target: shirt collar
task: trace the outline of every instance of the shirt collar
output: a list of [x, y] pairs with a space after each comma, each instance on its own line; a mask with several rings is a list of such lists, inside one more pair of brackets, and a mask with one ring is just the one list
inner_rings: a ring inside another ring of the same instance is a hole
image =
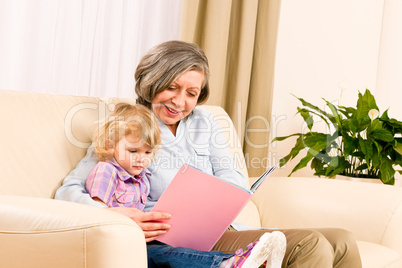
[[166, 143], [167, 144], [173, 142], [178, 139], [181, 139], [184, 134], [184, 132], [186, 128], [185, 126], [187, 122], [190, 118], [185, 118], [181, 120], [180, 121], [177, 127], [176, 131], [176, 135], [173, 134], [166, 124], [162, 122], [159, 118], [157, 118], [160, 130], [161, 130], [162, 134], [161, 134], [163, 138], [162, 139], [162, 144]]

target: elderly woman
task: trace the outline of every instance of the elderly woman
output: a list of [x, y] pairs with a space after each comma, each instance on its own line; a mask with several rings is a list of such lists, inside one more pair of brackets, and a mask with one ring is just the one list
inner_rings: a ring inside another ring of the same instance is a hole
[[[130, 208], [110, 208], [131, 218], [142, 228], [147, 241], [149, 262], [154, 262], [150, 256], [155, 248], [154, 240], [169, 229], [169, 224], [156, 222], [170, 217], [169, 213], [155, 212], [150, 212], [154, 205], [183, 163], [187, 163], [215, 176], [223, 178], [239, 185], [246, 186], [246, 179], [236, 168], [228, 148], [222, 146], [225, 142], [223, 134], [217, 122], [209, 112], [196, 106], [205, 102], [209, 94], [209, 70], [207, 58], [202, 50], [195, 44], [179, 41], [168, 41], [153, 48], [142, 58], [135, 73], [137, 102], [150, 108], [158, 119], [162, 134], [162, 145], [156, 160], [149, 166], [151, 189], [146, 205], [145, 212]], [[287, 247], [282, 267], [362, 267], [357, 246], [350, 233], [341, 229], [300, 230], [294, 229], [280, 230], [286, 235]], [[65, 179], [62, 186], [56, 193], [56, 198], [98, 206], [87, 194], [85, 188], [85, 181], [89, 173], [98, 161], [91, 146], [86, 156], [78, 165]], [[230, 255], [240, 248], [244, 248], [249, 244], [256, 241], [269, 230], [251, 230], [247, 231], [226, 231], [213, 249]]]

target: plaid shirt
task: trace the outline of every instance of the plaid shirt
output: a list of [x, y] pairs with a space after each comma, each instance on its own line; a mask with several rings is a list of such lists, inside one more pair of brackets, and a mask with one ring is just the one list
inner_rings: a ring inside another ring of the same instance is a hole
[[86, 181], [86, 188], [91, 197], [96, 197], [103, 201], [108, 207], [117, 207], [121, 206], [128, 207], [134, 207], [143, 211], [150, 189], [149, 178], [148, 180], [149, 173], [144, 170], [138, 176], [133, 176], [126, 171], [113, 159], [105, 162], [99, 162], [91, 172]]

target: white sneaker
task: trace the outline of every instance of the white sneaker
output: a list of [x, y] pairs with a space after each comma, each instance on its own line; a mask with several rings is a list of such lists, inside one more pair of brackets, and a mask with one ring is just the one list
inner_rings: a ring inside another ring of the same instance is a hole
[[252, 247], [251, 251], [244, 262], [239, 267], [246, 268], [257, 268], [261, 266], [266, 260], [267, 262], [266, 267], [273, 268], [280, 268], [282, 263], [283, 258], [286, 250], [286, 237], [281, 231], [275, 231], [271, 233], [268, 232], [262, 235], [257, 243]]
[[274, 231], [271, 235], [271, 241], [272, 245], [271, 250], [271, 254], [268, 256], [265, 268], [280, 268], [282, 264], [283, 260], [286, 250], [286, 238], [284, 234], [282, 232], [278, 231]]

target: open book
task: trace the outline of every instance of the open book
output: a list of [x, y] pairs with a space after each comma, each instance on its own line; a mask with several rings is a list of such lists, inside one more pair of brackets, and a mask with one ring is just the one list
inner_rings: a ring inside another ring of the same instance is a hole
[[172, 227], [166, 234], [159, 236], [157, 240], [175, 247], [185, 247], [205, 251], [211, 250], [214, 245], [241, 211], [264, 180], [275, 168], [275, 165], [262, 174], [253, 184], [249, 190], [208, 174], [198, 169], [184, 163], [172, 181], [168, 186], [154, 207], [152, 211], [159, 211], [171, 213], [172, 218], [167, 221]]

